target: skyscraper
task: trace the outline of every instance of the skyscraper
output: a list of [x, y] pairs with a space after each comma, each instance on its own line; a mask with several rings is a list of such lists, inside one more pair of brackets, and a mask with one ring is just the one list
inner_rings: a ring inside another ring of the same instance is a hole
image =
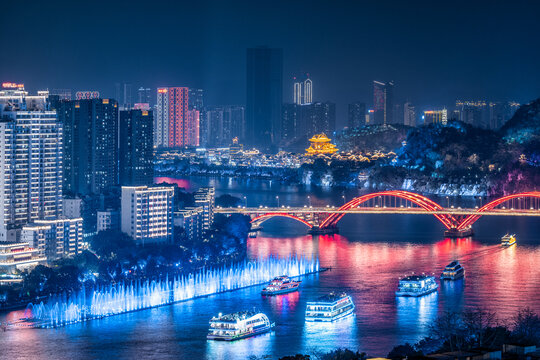
[[157, 89], [157, 113], [155, 118], [154, 131], [154, 146], [160, 148], [170, 148], [186, 146], [190, 145], [193, 141], [189, 139], [190, 135], [188, 129], [189, 91], [187, 87], [162, 87]]
[[313, 100], [313, 86], [312, 81], [309, 77], [309, 74], [306, 74], [300, 77], [294, 77], [293, 94], [293, 102], [298, 105], [302, 105], [311, 104]]
[[246, 88], [247, 92], [246, 103], [246, 143], [250, 146], [255, 146], [261, 149], [266, 150], [279, 143], [281, 136], [280, 126], [281, 122], [282, 89], [283, 57], [282, 49], [273, 49], [265, 47], [247, 49], [247, 84]]
[[187, 141], [186, 145], [191, 146], [200, 146], [200, 111], [195, 109], [191, 109], [193, 110], [188, 110], [187, 136]]
[[348, 105], [348, 128], [356, 128], [365, 125], [366, 121], [366, 107], [365, 103], [357, 102]]
[[393, 102], [393, 93], [394, 83], [391, 81], [386, 83], [377, 81], [373, 81], [374, 107], [374, 120], [375, 124], [382, 124], [384, 125], [392, 123], [394, 119], [393, 116], [394, 107]]
[[188, 105], [190, 110], [195, 109], [200, 111], [203, 109], [204, 105], [204, 90], [202, 89], [193, 88], [189, 88], [188, 92], [189, 98]]
[[416, 113], [415, 108], [411, 103], [407, 102], [408, 103], [405, 103], [403, 108], [404, 112], [404, 125], [409, 126], [416, 126]]
[[115, 97], [119, 105], [120, 109], [131, 109], [133, 105], [132, 88], [132, 84], [123, 82], [125, 83], [115, 83]]
[[118, 184], [118, 103], [112, 99], [91, 99], [89, 100], [61, 101], [51, 105], [56, 108], [59, 118], [64, 125], [64, 191], [73, 195], [78, 194], [98, 194], [104, 190]]
[[62, 183], [63, 123], [58, 120], [56, 112], [48, 110], [47, 97], [47, 92], [42, 92], [36, 96], [28, 96], [24, 89], [0, 91], [0, 241], [12, 241], [16, 239], [16, 230], [30, 222], [42, 219], [53, 219], [62, 216]]
[[442, 109], [440, 110], [430, 110], [424, 111], [423, 120], [424, 118], [424, 124], [437, 123], [439, 123], [443, 125], [446, 125], [448, 120], [448, 114], [447, 109]]
[[148, 104], [150, 108], [152, 105], [152, 97], [151, 90], [150, 88], [140, 87], [137, 91], [137, 103], [140, 104]]
[[232, 106], [219, 106], [206, 108], [205, 113], [205, 122], [207, 125], [204, 133], [201, 133], [201, 136], [204, 140], [203, 145], [208, 146], [226, 146], [236, 137], [241, 139], [245, 139], [245, 134], [244, 107], [231, 105]]
[[125, 110], [120, 112], [120, 126], [119, 167], [119, 175], [120, 185], [129, 186], [153, 185], [153, 112], [144, 110]]

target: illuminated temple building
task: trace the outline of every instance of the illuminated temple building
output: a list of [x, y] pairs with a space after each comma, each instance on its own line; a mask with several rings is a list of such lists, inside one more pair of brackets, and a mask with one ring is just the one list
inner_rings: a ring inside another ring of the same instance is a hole
[[310, 146], [306, 151], [306, 155], [320, 155], [320, 154], [324, 155], [333, 154], [337, 152], [338, 150], [335, 145], [330, 143], [331, 140], [323, 133], [312, 136], [309, 140]]

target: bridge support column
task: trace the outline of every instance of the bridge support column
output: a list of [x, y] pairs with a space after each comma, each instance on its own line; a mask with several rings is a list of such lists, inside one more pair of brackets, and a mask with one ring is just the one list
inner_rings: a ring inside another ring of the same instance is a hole
[[313, 226], [308, 232], [308, 233], [313, 235], [330, 234], [334, 234], [339, 233], [339, 228], [338, 230], [337, 226], [322, 228], [322, 229], [317, 226]]
[[469, 227], [462, 229], [452, 228], [445, 231], [444, 234], [445, 237], [454, 238], [461, 238], [473, 236], [474, 234], [473, 228], [469, 226]]

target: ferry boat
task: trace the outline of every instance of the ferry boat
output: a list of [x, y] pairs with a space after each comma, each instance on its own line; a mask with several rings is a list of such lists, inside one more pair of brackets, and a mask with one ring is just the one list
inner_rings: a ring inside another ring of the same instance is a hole
[[398, 290], [396, 292], [396, 296], [400, 296], [417, 297], [429, 294], [437, 290], [438, 286], [435, 280], [435, 276], [419, 275], [413, 275], [402, 278], [399, 282]]
[[515, 244], [516, 242], [515, 234], [511, 235], [509, 234], [505, 234], [501, 239], [501, 244], [503, 247], [507, 247]]
[[262, 295], [274, 295], [283, 294], [295, 291], [297, 291], [300, 285], [301, 281], [295, 281], [291, 280], [288, 276], [280, 276], [273, 279], [270, 284], [263, 288]]
[[332, 322], [353, 314], [355, 307], [351, 297], [345, 293], [336, 293], [332, 292], [317, 299], [317, 301], [311, 302], [307, 302], [305, 320], [308, 322]]
[[271, 323], [268, 317], [263, 313], [252, 311], [245, 311], [224, 315], [220, 314], [210, 320], [210, 326], [207, 339], [212, 340], [218, 340], [231, 341], [246, 338], [268, 332], [275, 326], [275, 323]]
[[441, 275], [440, 279], [443, 280], [457, 280], [463, 278], [465, 274], [465, 270], [461, 264], [457, 260], [453, 260], [450, 264], [446, 266]]

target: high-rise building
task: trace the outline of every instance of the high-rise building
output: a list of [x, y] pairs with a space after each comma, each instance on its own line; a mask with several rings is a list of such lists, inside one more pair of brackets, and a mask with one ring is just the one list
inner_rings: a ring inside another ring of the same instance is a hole
[[519, 108], [520, 104], [512, 101], [508, 102], [489, 102], [489, 129], [499, 129], [503, 125], [514, 115], [515, 111]]
[[311, 104], [313, 101], [313, 85], [308, 73], [300, 77], [294, 77], [293, 92], [293, 103], [298, 105], [302, 105]]
[[72, 219], [38, 220], [30, 224], [23, 226], [21, 234], [22, 240], [38, 250], [39, 255], [46, 257], [48, 261], [54, 260], [75, 255], [80, 253], [87, 247], [83, 240], [83, 218], [74, 218]]
[[152, 93], [150, 88], [140, 87], [137, 91], [138, 95], [137, 99], [137, 103], [142, 104], [148, 104], [151, 108], [153, 103], [152, 100]]
[[107, 189], [118, 184], [118, 106], [116, 101], [112, 99], [92, 99], [88, 100], [61, 101], [52, 105], [56, 108], [59, 119], [64, 125], [64, 191], [69, 194], [98, 194]]
[[297, 131], [300, 120], [301, 112], [301, 107], [295, 103], [290, 104], [282, 104], [282, 120], [281, 127], [282, 137], [282, 141], [289, 142], [295, 140], [297, 137]]
[[124, 83], [115, 83], [115, 98], [119, 105], [120, 109], [124, 110], [131, 109], [133, 105], [132, 88], [132, 84], [123, 82]]
[[187, 239], [191, 241], [197, 241], [201, 239], [203, 235], [204, 229], [203, 227], [204, 223], [204, 211], [203, 207], [189, 207], [179, 211], [174, 214], [174, 225], [178, 226], [183, 228]]
[[424, 111], [423, 119], [425, 124], [437, 123], [438, 124], [446, 125], [448, 120], [448, 113], [447, 109], [442, 109], [440, 110], [428, 110]]
[[189, 89], [186, 87], [162, 87], [157, 89], [157, 113], [155, 117], [154, 132], [154, 146], [160, 148], [171, 148], [189, 146], [193, 141], [189, 136], [188, 126], [189, 124], [188, 118], [189, 102]]
[[99, 99], [100, 97], [100, 93], [97, 91], [77, 91], [76, 94], [75, 99], [78, 100], [82, 100]]
[[108, 209], [106, 210], [97, 211], [97, 232], [111, 230], [120, 230], [120, 214], [118, 210]]
[[230, 144], [231, 140], [236, 137], [241, 139], [245, 139], [245, 128], [244, 107], [240, 106], [216, 106], [216, 107], [207, 107], [204, 112], [206, 126], [201, 131], [202, 144], [205, 146], [225, 146]]
[[203, 229], [206, 230], [210, 229], [210, 228], [213, 223], [214, 217], [215, 195], [215, 188], [209, 187], [204, 187], [197, 190], [194, 194], [195, 204], [203, 208]]
[[191, 109], [193, 110], [188, 110], [187, 136], [187, 141], [186, 146], [200, 146], [200, 111], [195, 109]]
[[174, 188], [170, 186], [159, 186], [155, 187], [140, 186], [136, 187], [122, 187], [121, 208], [121, 231], [133, 238], [138, 245], [162, 242], [168, 243], [172, 242], [173, 236], [173, 208]]
[[41, 219], [53, 219], [62, 215], [62, 197], [63, 125], [59, 120], [55, 111], [48, 111], [47, 92], [41, 92], [36, 96], [29, 96], [22, 88], [15, 90], [7, 89], [0, 92], [0, 241], [16, 241], [18, 229], [30, 222]]
[[202, 89], [193, 88], [189, 88], [188, 93], [189, 97], [188, 104], [190, 110], [191, 110], [195, 109], [201, 111], [204, 107], [204, 90]]
[[405, 103], [403, 108], [404, 112], [404, 122], [403, 120], [404, 125], [409, 126], [416, 126], [416, 114], [415, 107], [408, 102], [406, 103]]
[[140, 110], [125, 110], [120, 112], [120, 118], [119, 137], [120, 141], [119, 152], [119, 181], [120, 185], [129, 186], [153, 185], [153, 127], [154, 123], [152, 111]]
[[356, 102], [348, 105], [348, 128], [356, 128], [365, 125], [366, 121], [366, 107], [365, 103], [360, 102]]
[[456, 100], [456, 109], [459, 115], [459, 120], [477, 127], [488, 128], [490, 123], [489, 116], [489, 111], [488, 102], [483, 100], [477, 101], [468, 101]]
[[321, 133], [330, 134], [335, 131], [336, 115], [336, 108], [334, 103], [328, 102], [314, 102], [314, 103], [300, 107], [301, 113], [301, 124], [300, 131], [297, 131], [297, 135], [301, 136], [306, 135], [309, 137]]
[[393, 95], [394, 83], [391, 81], [386, 83], [377, 81], [373, 81], [374, 107], [374, 120], [375, 124], [382, 124], [384, 125], [392, 123], [394, 119], [393, 114], [394, 108], [393, 99]]
[[247, 49], [247, 84], [246, 88], [247, 92], [246, 105], [246, 141], [247, 145], [257, 147], [265, 150], [279, 143], [281, 138], [281, 133], [280, 129], [282, 113], [281, 111], [282, 101], [283, 81], [282, 77], [283, 73], [283, 54], [282, 49], [275, 49], [264, 47]]
[[49, 91], [49, 96], [54, 95], [59, 96], [57, 97], [61, 100], [71, 100], [72, 98], [72, 90], [70, 89], [53, 89]]

